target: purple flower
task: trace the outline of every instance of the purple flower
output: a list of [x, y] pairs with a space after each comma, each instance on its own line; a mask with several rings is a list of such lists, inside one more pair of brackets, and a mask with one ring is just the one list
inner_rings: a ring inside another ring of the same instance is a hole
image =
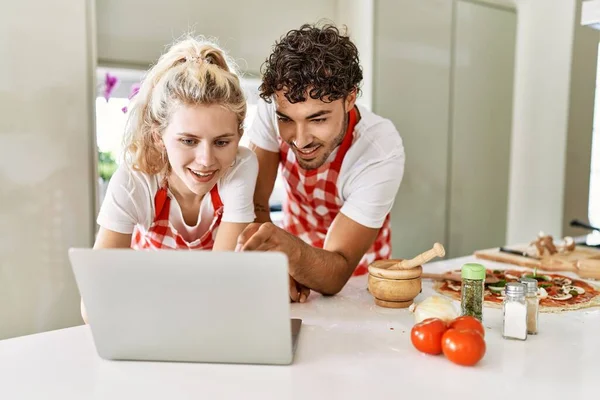
[[116, 76], [110, 75], [107, 71], [105, 78], [104, 98], [105, 98], [108, 103], [108, 101], [112, 93], [118, 82], [118, 78]]
[[[128, 98], [130, 100], [139, 93], [140, 87], [141, 86], [140, 83], [136, 83], [132, 85], [130, 90], [130, 94]], [[127, 113], [128, 109], [128, 107], [126, 106], [122, 108], [122, 112], [125, 113]]]
[[130, 91], [129, 100], [131, 100], [134, 96], [138, 94], [140, 89], [141, 84], [140, 83], [136, 83], [132, 85]]

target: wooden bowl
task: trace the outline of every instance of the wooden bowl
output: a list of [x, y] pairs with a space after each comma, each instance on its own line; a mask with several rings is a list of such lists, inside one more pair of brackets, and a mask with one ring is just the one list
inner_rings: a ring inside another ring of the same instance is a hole
[[422, 267], [420, 266], [406, 270], [389, 270], [388, 268], [400, 261], [398, 258], [393, 260], [381, 260], [373, 262], [368, 268], [369, 273], [368, 278], [368, 286], [369, 292], [375, 297], [375, 304], [382, 307], [393, 308], [404, 308], [408, 307], [412, 304], [414, 299], [421, 291], [421, 281]]

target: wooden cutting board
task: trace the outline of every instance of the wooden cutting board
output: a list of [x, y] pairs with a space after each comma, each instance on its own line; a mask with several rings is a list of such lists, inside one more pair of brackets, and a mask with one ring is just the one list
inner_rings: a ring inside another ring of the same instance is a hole
[[[547, 271], [577, 271], [577, 262], [581, 260], [596, 259], [600, 259], [600, 249], [592, 248], [585, 246], [576, 246], [575, 250], [566, 254], [555, 254], [551, 256], [546, 256], [542, 259], [535, 259], [507, 253], [501, 252], [496, 248], [475, 251], [474, 254], [477, 258], [511, 264], [531, 268], [536, 268]], [[508, 249], [523, 251], [528, 247], [525, 245], [518, 245], [516, 246], [507, 246]]]

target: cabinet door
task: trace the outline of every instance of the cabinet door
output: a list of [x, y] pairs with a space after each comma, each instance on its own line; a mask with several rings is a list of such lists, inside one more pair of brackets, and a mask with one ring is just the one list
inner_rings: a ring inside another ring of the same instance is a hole
[[499, 8], [458, 0], [455, 17], [455, 36], [452, 69], [450, 144], [449, 182], [450, 186], [449, 207], [449, 255], [453, 257], [469, 254], [478, 249], [503, 245], [505, 240], [507, 213], [510, 147], [512, 124], [512, 111], [514, 62], [516, 35], [516, 12]]
[[392, 211], [392, 245], [394, 257], [410, 258], [432, 246], [433, 242], [439, 241], [445, 244], [447, 201], [448, 109], [450, 78], [452, 2], [447, 0], [428, 0], [424, 1], [402, 0], [380, 0], [375, 3], [374, 112], [393, 121], [403, 139], [406, 156], [405, 174]]

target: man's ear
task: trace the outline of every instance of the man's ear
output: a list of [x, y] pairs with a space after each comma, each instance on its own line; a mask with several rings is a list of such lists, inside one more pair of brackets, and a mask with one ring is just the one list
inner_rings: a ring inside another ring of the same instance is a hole
[[356, 102], [357, 95], [357, 91], [356, 88], [350, 92], [346, 97], [344, 101], [345, 103], [345, 108], [347, 111], [351, 110], [354, 106]]

